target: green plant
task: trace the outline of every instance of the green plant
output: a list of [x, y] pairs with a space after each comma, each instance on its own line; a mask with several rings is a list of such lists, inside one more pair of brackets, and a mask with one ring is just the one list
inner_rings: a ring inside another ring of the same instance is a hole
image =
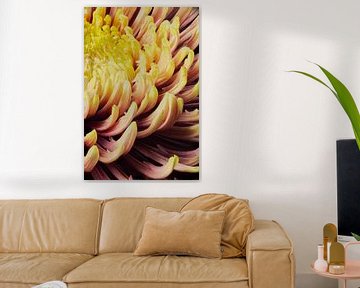
[[[325, 68], [315, 63], [325, 75], [331, 84], [333, 86], [331, 87], [324, 82], [318, 78], [306, 72], [296, 70], [288, 71], [304, 75], [320, 83], [329, 89], [334, 95], [337, 99], [347, 115], [351, 123], [359, 150], [360, 150], [360, 115], [357, 107], [352, 95], [351, 94], [344, 84], [328, 71]], [[360, 241], [360, 235], [353, 233], [351, 233], [354, 238], [358, 241]]]
[[354, 133], [359, 150], [360, 150], [360, 115], [358, 109], [354, 100], [351, 94], [344, 84], [323, 67], [315, 63], [314, 64], [318, 66], [325, 75], [331, 84], [332, 88], [324, 82], [318, 78], [306, 72], [294, 70], [288, 72], [292, 72], [304, 75], [320, 83], [329, 89], [334, 95], [337, 99], [347, 115], [351, 123]]
[[351, 233], [354, 238], [358, 241], [360, 241], [360, 235], [353, 233]]

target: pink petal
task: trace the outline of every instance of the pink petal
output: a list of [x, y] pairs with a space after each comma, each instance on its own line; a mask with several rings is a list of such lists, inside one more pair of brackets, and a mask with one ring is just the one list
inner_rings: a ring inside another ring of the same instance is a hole
[[[120, 138], [112, 144], [112, 150], [105, 150], [104, 148], [100, 147], [99, 148], [100, 155], [99, 160], [100, 162], [108, 164], [113, 162], [120, 158], [122, 156], [127, 154], [131, 149], [135, 141], [137, 132], [137, 126], [135, 122], [132, 122], [129, 127], [128, 127]], [[103, 147], [107, 145], [105, 144], [104, 143], [104, 139], [99, 138], [99, 144], [103, 146]]]
[[92, 128], [97, 130], [98, 131], [103, 131], [110, 128], [110, 127], [114, 125], [117, 120], [119, 116], [119, 110], [118, 106], [114, 105], [113, 105], [112, 109], [111, 114], [106, 120], [100, 121], [94, 121], [89, 123], [89, 126]]
[[120, 135], [130, 124], [133, 120], [137, 112], [137, 106], [135, 102], [132, 102], [128, 110], [124, 116], [120, 117], [114, 125], [110, 128], [104, 131], [100, 131], [98, 134], [102, 136], [113, 136]]
[[141, 162], [134, 157], [129, 154], [126, 157], [126, 159], [127, 163], [141, 173], [147, 177], [151, 179], [163, 179], [169, 176], [172, 172], [177, 164], [179, 160], [177, 156], [173, 156], [169, 158], [166, 164], [162, 166], [156, 166], [148, 162]]

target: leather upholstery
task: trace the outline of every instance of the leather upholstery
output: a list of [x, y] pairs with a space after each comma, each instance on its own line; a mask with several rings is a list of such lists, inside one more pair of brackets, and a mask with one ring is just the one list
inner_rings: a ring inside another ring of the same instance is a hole
[[225, 211], [208, 211], [192, 210], [181, 212], [170, 212], [150, 207], [147, 206], [144, 226], [141, 237], [134, 252], [135, 256], [158, 255], [183, 255], [196, 256], [208, 258], [221, 258], [222, 252], [220, 246], [224, 220], [225, 215]]
[[294, 280], [295, 262], [293, 252], [293, 246], [291, 241], [280, 225], [274, 221], [264, 220], [255, 220], [255, 230], [248, 236], [246, 257], [249, 273], [249, 288], [264, 288], [275, 287], [273, 283], [276, 283], [276, 288], [295, 288]]
[[0, 288], [30, 288], [34, 286], [33, 284], [29, 284], [13, 283], [1, 283], [0, 281]]
[[190, 200], [189, 198], [118, 198], [105, 201], [103, 211], [101, 230], [99, 248], [99, 253], [130, 252], [134, 251], [141, 236], [144, 222], [145, 208], [149, 206], [169, 211], [179, 211], [184, 204]]
[[214, 282], [216, 283], [239, 282], [243, 281], [247, 282], [248, 277], [246, 261], [242, 258], [226, 259], [209, 259], [197, 257], [179, 256], [135, 256], [131, 253], [111, 253], [98, 256], [85, 263], [65, 276], [64, 280], [69, 283], [73, 283], [112, 282], [117, 282], [126, 283], [130, 282], [163, 283], [200, 283], [205, 282], [210, 283]]
[[85, 199], [68, 199], [66, 200], [11, 200], [13, 201], [0, 200], [0, 252], [28, 252], [32, 253], [43, 252], [53, 252], [95, 254], [97, 245], [97, 235], [102, 202], [97, 200]]
[[[150, 283], [146, 282], [130, 283], [121, 283], [119, 287], [119, 282], [113, 283], [106, 282], [88, 283], [72, 283], [68, 285], [68, 288], [128, 288], [249, 288], [247, 281], [243, 281], [239, 282], [235, 282], [217, 283], [213, 282], [191, 283]], [[19, 288], [21, 287], [3, 287], [5, 288]], [[1, 285], [0, 283], [0, 288], [3, 288]]]
[[216, 211], [223, 210], [226, 214], [223, 228], [221, 238], [222, 258], [243, 257], [246, 255], [246, 242], [248, 234], [254, 230], [254, 218], [249, 206], [249, 204], [247, 200], [236, 199], [235, 197], [223, 194], [204, 194], [190, 200], [187, 204], [182, 207], [181, 211], [195, 210]]
[[[140, 257], [132, 255], [142, 231], [145, 207], [149, 206], [171, 211], [179, 211], [189, 198], [119, 198], [106, 201], [102, 207], [102, 201], [83, 199], [10, 201], [0, 200], [0, 288], [26, 288], [45, 281], [62, 279], [69, 282], [69, 288], [143, 288], [273, 288], [294, 288], [294, 268], [295, 264], [291, 241], [278, 223], [266, 220], [255, 220], [255, 230], [249, 235], [246, 250], [246, 258], [220, 259], [210, 259], [182, 256], [150, 256]], [[101, 255], [93, 257], [97, 250], [98, 243]], [[100, 211], [104, 208], [102, 218]]]
[[66, 274], [86, 261], [92, 258], [92, 255], [65, 253], [0, 253], [0, 283], [1, 281], [0, 287], [4, 282], [10, 284], [38, 284], [53, 280], [61, 280], [65, 274]]

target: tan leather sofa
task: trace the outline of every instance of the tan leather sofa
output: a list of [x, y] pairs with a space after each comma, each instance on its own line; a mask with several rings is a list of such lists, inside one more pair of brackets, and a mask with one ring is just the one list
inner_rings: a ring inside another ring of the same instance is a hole
[[9, 287], [28, 287], [51, 280], [62, 280], [72, 288], [114, 287], [125, 288], [145, 287], [150, 288], [239, 288], [243, 287], [258, 288], [294, 288], [294, 258], [291, 242], [282, 228], [275, 222], [267, 220], [256, 220], [255, 231], [249, 235], [246, 258], [220, 259], [210, 259], [182, 256], [150, 256], [140, 257], [131, 255], [141, 235], [145, 207], [150, 206], [172, 211], [178, 210], [190, 199], [184, 198], [117, 198], [104, 201], [88, 199], [44, 200], [0, 200], [0, 288]]

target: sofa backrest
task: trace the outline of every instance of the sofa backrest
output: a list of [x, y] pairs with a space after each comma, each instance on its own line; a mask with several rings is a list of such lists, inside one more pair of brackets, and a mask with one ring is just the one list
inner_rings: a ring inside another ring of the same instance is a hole
[[191, 199], [187, 198], [117, 198], [105, 201], [103, 208], [102, 222], [101, 227], [99, 246], [99, 253], [133, 252], [141, 236], [144, 220], [145, 208], [149, 206], [170, 211], [179, 211], [185, 203], [186, 203]]
[[66, 199], [62, 200], [0, 200], [0, 252], [55, 252], [72, 253], [97, 254], [97, 240], [101, 214], [101, 208], [103, 201], [88, 199]]

